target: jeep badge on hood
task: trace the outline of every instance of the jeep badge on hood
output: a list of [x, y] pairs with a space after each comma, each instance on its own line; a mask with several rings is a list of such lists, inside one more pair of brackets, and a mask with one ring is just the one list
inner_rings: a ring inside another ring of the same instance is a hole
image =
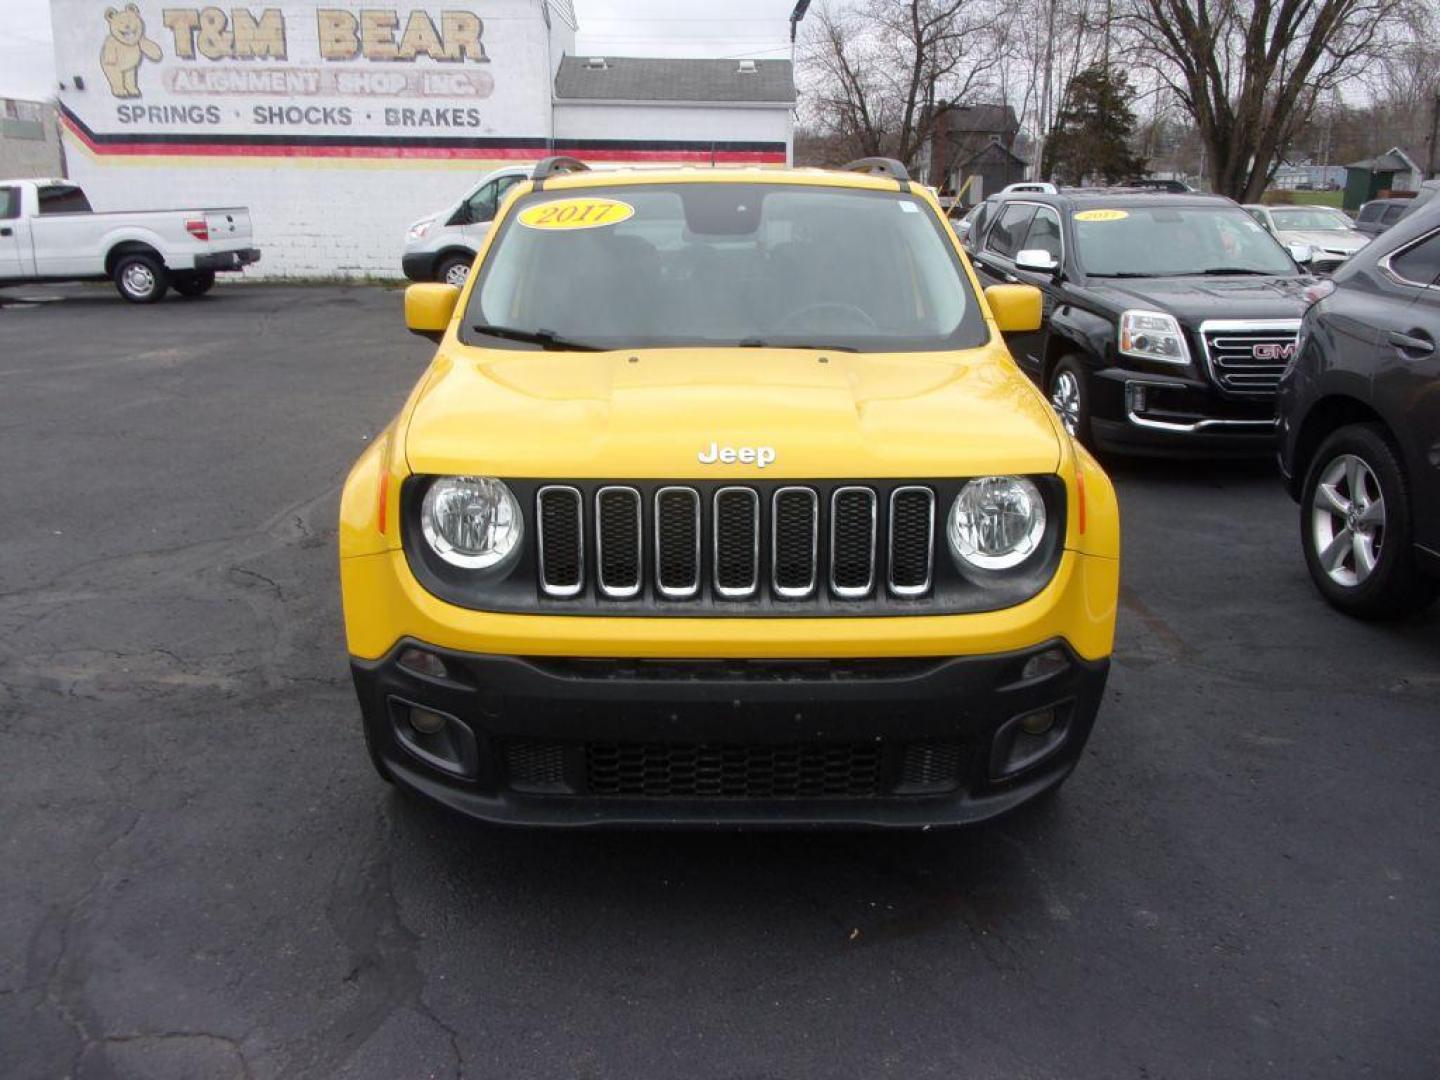
[[776, 453], [773, 447], [766, 446], [754, 447], [721, 447], [713, 441], [707, 449], [700, 451], [697, 455], [699, 462], [706, 465], [717, 463], [731, 464], [737, 462], [745, 464], [755, 464], [761, 469], [775, 462]]

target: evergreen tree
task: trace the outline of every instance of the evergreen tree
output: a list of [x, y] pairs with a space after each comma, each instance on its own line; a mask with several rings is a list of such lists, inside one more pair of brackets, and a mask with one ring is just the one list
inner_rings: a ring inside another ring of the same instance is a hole
[[1096, 63], [1076, 75], [1068, 86], [1051, 135], [1045, 146], [1042, 175], [1061, 183], [1078, 184], [1098, 177], [1111, 184], [1144, 173], [1147, 162], [1130, 150], [1130, 143], [1136, 123], [1131, 104], [1134, 94], [1125, 72], [1118, 68]]

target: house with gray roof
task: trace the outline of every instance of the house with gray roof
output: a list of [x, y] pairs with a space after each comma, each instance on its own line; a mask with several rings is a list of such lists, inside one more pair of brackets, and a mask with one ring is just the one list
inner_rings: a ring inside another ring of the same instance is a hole
[[583, 143], [586, 160], [603, 162], [610, 153], [630, 161], [649, 153], [658, 161], [703, 164], [787, 164], [791, 161], [796, 97], [792, 63], [788, 60], [566, 56], [561, 61], [555, 76], [552, 102], [555, 145], [563, 151], [569, 142]]
[[1006, 103], [955, 104], [942, 102], [928, 119], [928, 135], [918, 167], [919, 174], [946, 196], [958, 196], [965, 205], [970, 205], [1010, 184], [1024, 179], [1028, 163], [1016, 150], [1019, 125], [1014, 109]]

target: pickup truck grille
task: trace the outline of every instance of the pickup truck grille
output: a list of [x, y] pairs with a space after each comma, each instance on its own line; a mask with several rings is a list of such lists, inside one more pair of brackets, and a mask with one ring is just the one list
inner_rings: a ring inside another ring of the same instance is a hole
[[[894, 598], [918, 598], [930, 592], [933, 577], [937, 504], [935, 489], [921, 485], [731, 485], [705, 489], [672, 484], [647, 491], [624, 484], [606, 484], [588, 496], [575, 486], [548, 483], [536, 493], [536, 559], [541, 596], [563, 600], [593, 588], [601, 600], [622, 601], [637, 597], [649, 585], [660, 600], [680, 602], [708, 597], [716, 602], [812, 601], [823, 595], [839, 601], [861, 601], [885, 593]], [[587, 547], [592, 553], [593, 573], [587, 572]]]
[[1201, 325], [1201, 339], [1213, 379], [1222, 390], [1243, 394], [1273, 394], [1295, 350], [1299, 331], [1299, 320], [1270, 320], [1258, 322], [1207, 321]]

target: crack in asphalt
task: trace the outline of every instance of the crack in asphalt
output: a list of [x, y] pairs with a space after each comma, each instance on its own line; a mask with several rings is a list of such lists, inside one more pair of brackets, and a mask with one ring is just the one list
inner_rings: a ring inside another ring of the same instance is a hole
[[350, 965], [342, 981], [354, 988], [358, 999], [319, 1041], [336, 1049], [330, 1056], [332, 1067], [347, 1061], [394, 1011], [407, 1007], [429, 1020], [446, 1035], [454, 1061], [454, 1076], [464, 1076], [465, 1063], [458, 1032], [435, 1012], [424, 996], [426, 978], [418, 957], [422, 936], [405, 923], [394, 891], [393, 868], [389, 855], [395, 844], [395, 825], [383, 801], [377, 804], [372, 838], [359, 845], [359, 856], [343, 862], [332, 880], [331, 897], [325, 909], [329, 923], [350, 955]]
[[[72, 930], [83, 909], [94, 897], [98, 891], [107, 871], [99, 865], [107, 855], [132, 834], [144, 816], [142, 812], [135, 812], [125, 827], [92, 857], [91, 865], [95, 873], [74, 903], [70, 905], [59, 927], [59, 946], [43, 983], [44, 999], [60, 1018], [77, 1035], [78, 1044], [71, 1063], [70, 1074], [75, 1075], [86, 1050], [97, 1041], [72, 1001], [72, 992], [81, 982], [77, 980], [76, 987], [69, 986], [63, 976], [63, 970], [69, 957], [73, 938]], [[83, 1002], [83, 990], [78, 994]]]
[[328, 483], [323, 489], [289, 504], [250, 530], [135, 552], [122, 552], [83, 562], [42, 583], [0, 593], [0, 615], [26, 610], [26, 603], [60, 604], [93, 599], [99, 595], [133, 587], [137, 582], [178, 580], [215, 567], [220, 556], [233, 556], [228, 563], [221, 561], [217, 565], [234, 567], [285, 546], [317, 546], [317, 540], [323, 544], [333, 530], [318, 531], [305, 520], [340, 491], [338, 483]]

